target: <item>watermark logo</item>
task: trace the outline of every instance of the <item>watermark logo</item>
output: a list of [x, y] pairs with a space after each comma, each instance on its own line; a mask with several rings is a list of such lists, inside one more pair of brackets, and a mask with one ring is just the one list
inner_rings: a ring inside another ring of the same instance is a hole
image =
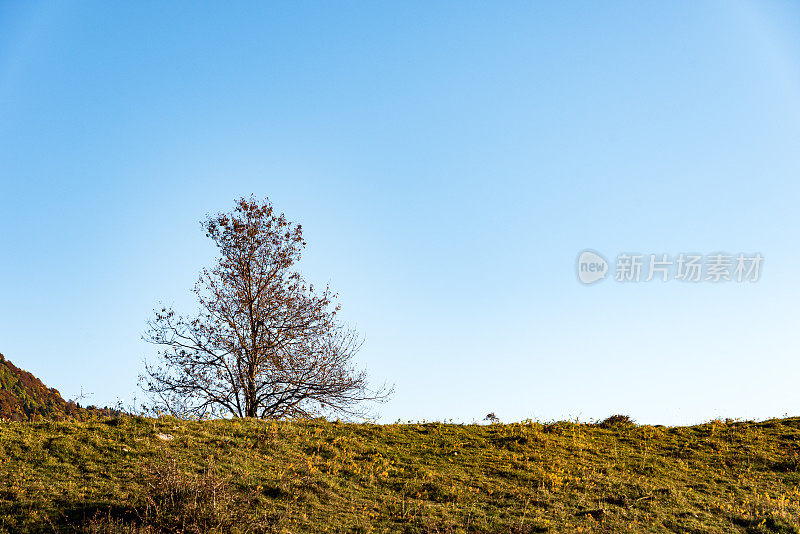
[[577, 265], [578, 275], [579, 280], [585, 284], [591, 284], [604, 279], [608, 272], [608, 262], [599, 254], [590, 250], [585, 250], [579, 254]]
[[[717, 252], [711, 254], [681, 253], [676, 256], [665, 254], [653, 254], [621, 253], [617, 255], [613, 271], [613, 280], [620, 283], [661, 281], [666, 282], [672, 280], [691, 283], [708, 282], [714, 283], [729, 282], [756, 282], [760, 279], [764, 261], [764, 257], [759, 253], [745, 254], [747, 253], [729, 254]], [[578, 279], [585, 284], [591, 284], [605, 278], [610, 269], [608, 262], [598, 253], [587, 249], [578, 256]]]

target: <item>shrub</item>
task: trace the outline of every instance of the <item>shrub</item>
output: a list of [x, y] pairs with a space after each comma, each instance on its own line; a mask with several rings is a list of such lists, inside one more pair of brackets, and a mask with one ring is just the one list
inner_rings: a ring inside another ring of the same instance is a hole
[[498, 417], [496, 416], [494, 412], [491, 412], [485, 416], [484, 421], [488, 421], [492, 424], [498, 424], [500, 421]]
[[598, 422], [598, 426], [605, 428], [610, 428], [618, 426], [630, 426], [635, 424], [634, 420], [632, 420], [629, 416], [621, 414], [616, 414], [608, 417], [599, 423]]
[[191, 474], [183, 470], [174, 458], [165, 458], [161, 461], [151, 464], [144, 469], [141, 482], [145, 489], [144, 501], [139, 511], [140, 518], [144, 524], [154, 526], [163, 531], [172, 532], [203, 533], [213, 531], [228, 531], [242, 519], [235, 502], [234, 494], [228, 482], [219, 477], [214, 466], [210, 463], [201, 474]]

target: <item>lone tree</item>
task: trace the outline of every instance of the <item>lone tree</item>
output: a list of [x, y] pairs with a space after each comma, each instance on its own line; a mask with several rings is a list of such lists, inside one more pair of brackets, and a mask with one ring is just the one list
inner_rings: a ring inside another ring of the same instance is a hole
[[300, 225], [288, 221], [283, 214], [277, 215], [268, 199], [261, 202], [252, 197], [237, 200], [234, 211], [209, 217], [202, 223], [205, 231], [219, 249], [220, 258], [212, 270], [204, 269], [193, 289], [199, 303], [199, 313], [189, 317], [177, 315], [172, 309], [162, 307], [148, 323], [144, 340], [159, 346], [157, 366], [145, 361], [145, 374], [140, 378], [143, 388], [154, 400], [152, 408], [181, 417], [220, 417], [299, 418], [330, 414], [349, 418], [365, 416], [363, 401], [384, 401], [391, 392], [384, 387], [377, 390], [369, 389], [365, 372], [354, 369], [353, 358], [362, 344], [359, 335], [336, 319], [340, 306], [328, 287], [319, 293], [294, 269], [305, 246]]

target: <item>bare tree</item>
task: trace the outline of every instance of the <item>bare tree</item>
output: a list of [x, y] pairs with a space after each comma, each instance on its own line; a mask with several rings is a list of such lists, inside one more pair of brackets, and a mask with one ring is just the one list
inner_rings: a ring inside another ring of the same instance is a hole
[[199, 301], [199, 313], [190, 317], [177, 315], [171, 308], [162, 307], [148, 323], [144, 340], [159, 346], [159, 364], [144, 363], [146, 374], [139, 379], [154, 402], [153, 408], [182, 417], [223, 417], [296, 418], [330, 414], [350, 418], [365, 417], [364, 401], [384, 401], [391, 392], [385, 386], [377, 390], [370, 390], [365, 372], [355, 369], [352, 361], [362, 344], [359, 335], [336, 319], [340, 306], [328, 286], [320, 293], [294, 270], [305, 244], [300, 226], [275, 213], [269, 199], [261, 202], [252, 197], [238, 199], [234, 211], [209, 217], [203, 223], [203, 228], [219, 249], [220, 258], [212, 270], [204, 269], [193, 290]]

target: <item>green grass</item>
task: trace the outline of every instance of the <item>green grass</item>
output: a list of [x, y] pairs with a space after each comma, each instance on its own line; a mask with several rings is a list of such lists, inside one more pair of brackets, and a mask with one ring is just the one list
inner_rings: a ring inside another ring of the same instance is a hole
[[[301, 422], [225, 421], [198, 422], [129, 417], [91, 422], [0, 423], [0, 531], [159, 532], [249, 531], [258, 532], [603, 532], [800, 532], [800, 418], [753, 422], [716, 422], [690, 427], [633, 426], [623, 424], [611, 427], [563, 422], [550, 424], [530, 423], [482, 426], [434, 423], [383, 425]], [[158, 433], [175, 437], [170, 441], [159, 440]]]

